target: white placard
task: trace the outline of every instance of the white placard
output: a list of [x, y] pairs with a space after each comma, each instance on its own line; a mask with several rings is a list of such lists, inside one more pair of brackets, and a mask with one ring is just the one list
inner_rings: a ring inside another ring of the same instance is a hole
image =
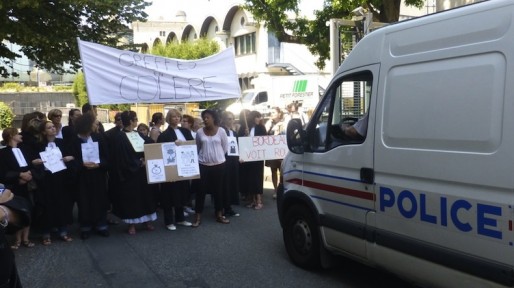
[[241, 94], [235, 63], [235, 55], [234, 48], [230, 47], [217, 54], [205, 58], [193, 60], [183, 60], [167, 58], [154, 55], [137, 53], [126, 50], [121, 50], [94, 43], [78, 40], [81, 62], [84, 70], [88, 91], [89, 102], [96, 105], [103, 104], [162, 103], [212, 101], [212, 100], [238, 98]]
[[89, 162], [98, 164], [100, 163], [99, 150], [98, 142], [90, 142], [88, 141], [87, 143], [83, 143], [81, 144], [82, 156], [83, 163], [85, 163]]
[[164, 163], [162, 159], [155, 159], [151, 160], [147, 160], [148, 178], [148, 183], [156, 183], [165, 182], [166, 180], [165, 172]]
[[246, 162], [270, 160], [275, 159], [283, 159], [288, 151], [288, 149], [285, 135], [270, 135], [268, 136], [240, 137], [238, 138], [239, 142], [239, 158]]
[[171, 166], [176, 165], [177, 161], [177, 151], [176, 153], [177, 146], [175, 143], [171, 142], [169, 143], [162, 143], [162, 153], [165, 167], [166, 166]]
[[136, 152], [144, 152], [144, 139], [140, 136], [138, 132], [133, 131], [131, 132], [126, 132], [126, 134], [131, 144], [135, 151]]
[[55, 173], [66, 169], [66, 167], [62, 159], [62, 154], [59, 148], [57, 147], [53, 147], [55, 148], [46, 149], [46, 150], [39, 153], [45, 167], [47, 169], [52, 173]]
[[230, 156], [239, 156], [239, 150], [237, 138], [233, 136], [227, 136], [228, 146], [228, 150], [227, 155]]
[[185, 177], [189, 177], [199, 175], [199, 167], [197, 149], [197, 145], [182, 145], [177, 147], [176, 151], [177, 153], [177, 171], [179, 176]]

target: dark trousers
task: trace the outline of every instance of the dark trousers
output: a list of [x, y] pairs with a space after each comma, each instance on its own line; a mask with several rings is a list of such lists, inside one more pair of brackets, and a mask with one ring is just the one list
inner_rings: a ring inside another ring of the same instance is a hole
[[196, 213], [202, 213], [204, 208], [205, 196], [209, 191], [214, 200], [215, 211], [222, 211], [224, 205], [223, 204], [222, 195], [224, 175], [225, 173], [225, 163], [212, 166], [208, 166], [200, 164], [200, 172], [202, 188], [196, 194], [196, 198], [195, 209]]
[[183, 206], [185, 195], [187, 191], [189, 183], [188, 181], [176, 181], [178, 182], [164, 183], [161, 186], [161, 206], [163, 210], [164, 217], [164, 221], [165, 225], [169, 225], [174, 223], [174, 217], [176, 222], [181, 222], [185, 220], [184, 215]]

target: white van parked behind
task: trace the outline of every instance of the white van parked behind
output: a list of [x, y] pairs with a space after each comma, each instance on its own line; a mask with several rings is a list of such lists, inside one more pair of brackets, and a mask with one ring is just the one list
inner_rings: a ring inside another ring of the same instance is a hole
[[[283, 162], [283, 177], [277, 203], [286, 249], [294, 264], [308, 268], [327, 264], [331, 254], [343, 255], [370, 265], [388, 270], [421, 286], [436, 287], [514, 287], [514, 0], [494, 0], [475, 4], [392, 25], [376, 30], [362, 39], [339, 68], [304, 131], [298, 121], [290, 121], [287, 138], [290, 151]], [[350, 127], [359, 117], [367, 119], [367, 130], [361, 135], [349, 133]], [[348, 113], [347, 106], [359, 108]]]

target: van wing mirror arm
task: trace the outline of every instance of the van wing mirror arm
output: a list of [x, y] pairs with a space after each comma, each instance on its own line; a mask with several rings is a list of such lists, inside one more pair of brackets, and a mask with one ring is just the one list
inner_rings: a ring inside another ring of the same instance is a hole
[[371, 168], [364, 168], [364, 167], [360, 169], [360, 177], [361, 181], [367, 184], [373, 184], [374, 182], [374, 170]]

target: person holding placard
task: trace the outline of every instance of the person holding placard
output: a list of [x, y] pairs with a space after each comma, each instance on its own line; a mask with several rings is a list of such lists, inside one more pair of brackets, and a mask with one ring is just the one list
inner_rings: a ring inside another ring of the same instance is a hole
[[[240, 188], [248, 197], [251, 202], [245, 207], [259, 210], [263, 208], [262, 197], [263, 192], [264, 170], [264, 161], [254, 161], [248, 162], [241, 163], [240, 170]], [[266, 129], [262, 123], [262, 117], [259, 111], [251, 111], [245, 119], [239, 119], [242, 121], [238, 136], [241, 137], [266, 136]]]
[[[0, 150], [0, 183], [4, 183], [16, 196], [23, 197], [30, 204], [30, 198], [29, 185], [28, 183], [33, 181], [33, 175], [34, 169], [31, 162], [34, 157], [34, 151], [28, 150], [28, 146], [19, 145], [23, 142], [23, 136], [19, 134], [17, 129], [11, 127], [3, 130], [2, 135], [3, 143], [6, 147]], [[29, 240], [30, 226], [29, 225], [17, 231], [15, 235], [15, 241], [11, 247], [13, 250], [17, 250], [21, 246], [27, 247], [29, 248], [34, 247], [35, 244]]]
[[70, 164], [74, 159], [69, 150], [65, 147], [63, 139], [57, 138], [57, 130], [52, 121], [46, 121], [41, 123], [39, 130], [41, 138], [39, 153], [40, 157], [33, 160], [33, 164], [40, 170], [39, 174], [43, 176], [36, 180], [39, 192], [34, 195], [36, 206], [41, 214], [37, 216], [43, 237], [43, 245], [51, 245], [51, 237], [50, 233], [52, 228], [56, 228], [60, 239], [66, 242], [71, 242], [72, 238], [68, 236], [68, 231], [67, 226], [73, 223], [73, 198], [69, 189], [68, 181], [70, 176], [69, 171], [65, 165]]
[[225, 131], [219, 125], [219, 116], [215, 111], [206, 109], [201, 114], [205, 126], [197, 131], [196, 140], [198, 151], [198, 161], [200, 165], [200, 170], [202, 189], [196, 193], [195, 212], [195, 221], [192, 227], [198, 227], [201, 222], [201, 216], [204, 208], [205, 194], [209, 191], [214, 200], [216, 222], [229, 225], [230, 221], [223, 215], [224, 202], [223, 204], [223, 182], [226, 165], [225, 155], [228, 150], [228, 139]]
[[[271, 113], [271, 117], [266, 123], [265, 127], [268, 135], [278, 135], [285, 134], [286, 128], [284, 121], [284, 115], [282, 110], [278, 107], [273, 107]], [[281, 159], [275, 159], [271, 160], [265, 160], [265, 166], [269, 167], [271, 171], [272, 182], [274, 189], [273, 199], [276, 199], [276, 195], [278, 184], [278, 174], [279, 174], [282, 161]]]
[[107, 220], [107, 212], [109, 208], [109, 203], [107, 187], [108, 148], [103, 136], [93, 132], [96, 120], [94, 115], [87, 113], [76, 119], [75, 124], [75, 128], [77, 135], [73, 140], [72, 145], [72, 150], [76, 165], [72, 167], [74, 176], [72, 180], [77, 184], [77, 198], [79, 221], [81, 233], [81, 239], [88, 239], [93, 229], [104, 238], [109, 236]]
[[113, 171], [117, 172], [117, 178], [119, 181], [119, 187], [114, 191], [113, 200], [113, 213], [123, 220], [122, 221], [128, 224], [128, 235], [136, 235], [136, 224], [144, 224], [147, 230], [151, 231], [155, 229], [151, 222], [157, 219], [156, 210], [156, 204], [147, 181], [147, 177], [144, 158], [144, 150], [145, 138], [147, 138], [146, 143], [152, 143], [151, 139], [140, 134], [135, 130], [138, 125], [138, 120], [136, 112], [132, 111], [125, 111], [121, 113], [121, 119], [123, 126], [121, 133], [115, 134], [112, 143], [116, 147], [114, 156]]
[[[164, 223], [167, 229], [171, 231], [177, 230], [175, 224], [183, 226], [191, 226], [191, 223], [185, 220], [184, 211], [184, 205], [187, 199], [189, 186], [189, 180], [182, 181], [179, 181], [163, 183], [161, 186], [161, 204], [164, 214]], [[157, 143], [176, 142], [194, 140], [190, 130], [177, 126], [180, 124], [182, 116], [180, 112], [176, 109], [170, 109], [166, 116], [166, 122], [169, 124], [167, 129], [158, 136]], [[175, 221], [173, 221], [173, 209]]]
[[239, 205], [239, 158], [238, 151], [237, 134], [233, 128], [234, 120], [234, 114], [228, 111], [224, 111], [222, 114], [221, 126], [227, 134], [229, 144], [227, 154], [225, 155], [226, 161], [226, 171], [224, 179], [223, 199], [224, 207], [224, 216], [230, 217], [231, 216], [239, 216], [240, 214], [232, 209], [232, 205]]

